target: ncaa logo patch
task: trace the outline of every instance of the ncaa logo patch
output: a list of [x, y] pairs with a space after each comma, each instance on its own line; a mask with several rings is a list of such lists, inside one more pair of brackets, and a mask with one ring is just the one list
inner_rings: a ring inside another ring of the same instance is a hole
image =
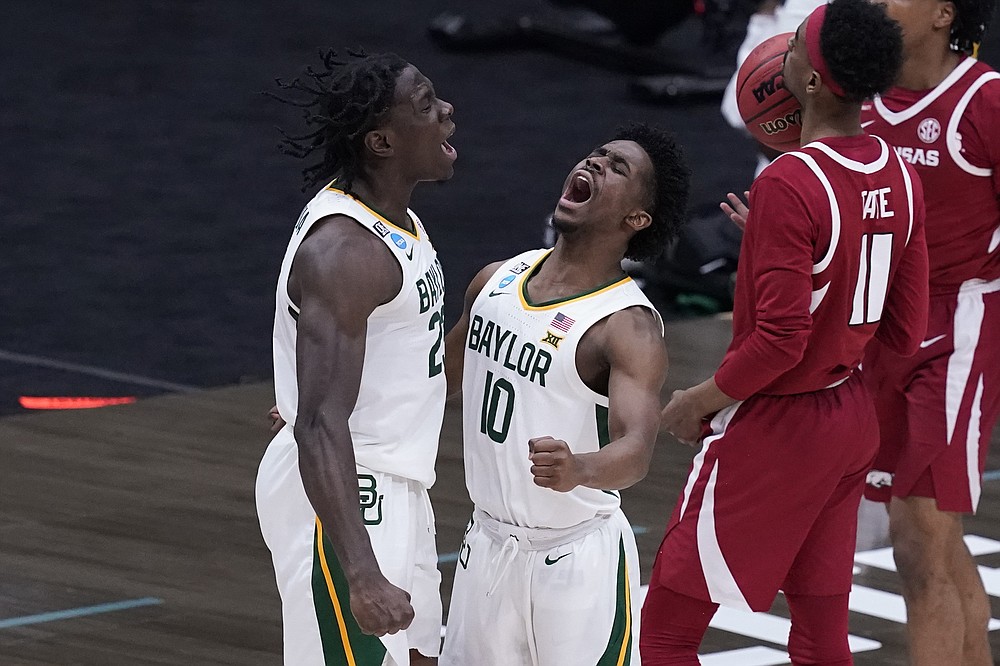
[[389, 237], [398, 248], [405, 250], [407, 246], [407, 242], [402, 236], [397, 233], [391, 233]]
[[937, 119], [931, 118], [927, 118], [920, 123], [917, 129], [917, 135], [919, 139], [925, 143], [933, 143], [938, 139], [941, 133], [941, 126]]
[[500, 282], [497, 286], [498, 289], [501, 289], [509, 285], [517, 277], [514, 275], [508, 275], [500, 281]]

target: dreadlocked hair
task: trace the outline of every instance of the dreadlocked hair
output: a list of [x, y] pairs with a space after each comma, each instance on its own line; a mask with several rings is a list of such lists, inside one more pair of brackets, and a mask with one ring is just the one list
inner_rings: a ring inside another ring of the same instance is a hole
[[973, 53], [977, 44], [981, 42], [990, 23], [995, 8], [996, 0], [952, 0], [956, 10], [956, 15], [950, 30], [950, 45], [952, 50], [967, 53]]
[[630, 259], [638, 261], [652, 260], [658, 257], [672, 239], [676, 237], [685, 219], [690, 182], [690, 172], [682, 150], [672, 135], [664, 130], [641, 123], [633, 123], [617, 129], [613, 140], [624, 140], [636, 142], [649, 157], [653, 167], [653, 174], [647, 188], [649, 212], [652, 218], [651, 224], [634, 235], [630, 240], [625, 256]]
[[265, 91], [264, 95], [302, 110], [307, 132], [293, 135], [277, 127], [283, 138], [278, 147], [281, 152], [299, 158], [306, 158], [319, 151], [323, 158], [303, 169], [304, 191], [320, 183], [336, 179], [343, 188], [349, 189], [360, 172], [365, 135], [377, 126], [392, 105], [396, 83], [399, 75], [409, 64], [394, 53], [367, 55], [363, 50], [345, 50], [346, 57], [339, 57], [335, 50], [320, 51], [322, 70], [307, 66], [303, 74], [289, 81], [274, 79], [280, 89], [289, 92], [290, 97]]

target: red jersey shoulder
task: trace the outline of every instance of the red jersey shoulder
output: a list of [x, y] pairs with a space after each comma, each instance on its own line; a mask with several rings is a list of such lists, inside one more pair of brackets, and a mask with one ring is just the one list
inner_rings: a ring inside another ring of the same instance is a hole
[[983, 144], [994, 148], [989, 152], [1000, 152], [1000, 123], [997, 118], [1000, 114], [1000, 74], [983, 63], [979, 63], [971, 70], [977, 74], [968, 78], [969, 86], [980, 80], [985, 75], [991, 75], [980, 86], [970, 98], [963, 114], [963, 122], [971, 123]]

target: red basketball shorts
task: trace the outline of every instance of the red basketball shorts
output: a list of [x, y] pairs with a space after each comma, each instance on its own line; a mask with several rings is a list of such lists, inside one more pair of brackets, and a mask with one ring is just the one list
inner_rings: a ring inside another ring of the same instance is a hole
[[861, 379], [852, 377], [836, 387], [811, 393], [786, 396], [754, 396], [719, 413], [712, 422], [712, 434], [705, 438], [701, 452], [695, 457], [686, 485], [671, 518], [652, 575], [662, 586], [691, 597], [752, 611], [768, 610], [779, 588], [791, 593], [817, 595], [845, 594], [850, 590], [859, 505], [866, 476], [878, 447], [877, 423], [871, 398]]
[[958, 293], [931, 297], [928, 331], [918, 353], [910, 358], [900, 357], [873, 340], [865, 354], [863, 376], [875, 400], [881, 434], [881, 447], [864, 492], [867, 498], [888, 503], [890, 497], [935, 497], [939, 510], [954, 512], [975, 512], [981, 493], [981, 480], [992, 430], [1000, 411], [1000, 281], [971, 280], [963, 284]]

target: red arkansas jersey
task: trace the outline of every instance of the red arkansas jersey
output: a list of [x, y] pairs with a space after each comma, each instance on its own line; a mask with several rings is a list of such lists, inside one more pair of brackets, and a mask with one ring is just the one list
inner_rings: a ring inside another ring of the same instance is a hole
[[927, 257], [922, 186], [912, 168], [880, 138], [863, 135], [821, 139], [778, 158], [757, 177], [750, 191], [750, 206], [737, 274], [732, 342], [715, 377], [718, 387], [732, 398], [743, 399], [757, 393], [784, 395], [820, 390], [844, 380], [858, 367], [866, 344], [874, 334], [889, 347], [907, 356], [916, 351], [926, 329], [928, 305]]
[[931, 292], [953, 292], [968, 279], [994, 280], [1000, 276], [1000, 201], [1000, 74], [975, 59], [966, 57], [938, 86], [930, 90], [917, 91], [895, 88], [862, 108], [862, 125], [869, 133], [883, 138], [916, 169], [924, 188], [926, 211], [926, 237], [930, 261]]

